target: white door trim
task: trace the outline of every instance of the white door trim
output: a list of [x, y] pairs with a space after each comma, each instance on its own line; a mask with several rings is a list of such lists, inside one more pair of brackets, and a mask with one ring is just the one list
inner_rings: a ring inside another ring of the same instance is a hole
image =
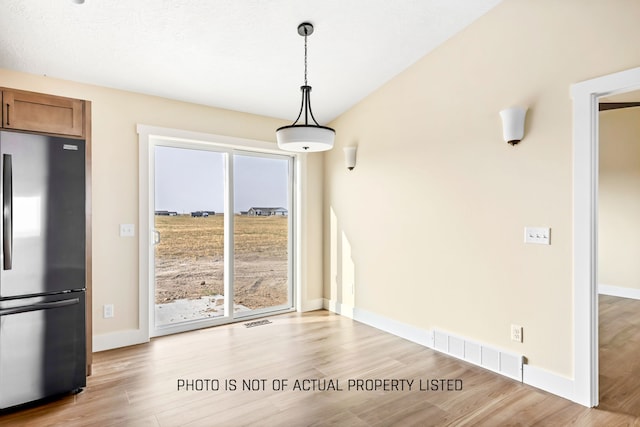
[[[155, 138], [175, 141], [178, 145], [200, 147], [207, 145], [220, 147], [220, 151], [249, 150], [266, 154], [286, 154], [295, 158], [293, 164], [295, 169], [294, 174], [292, 194], [295, 205], [294, 221], [304, 215], [300, 201], [300, 196], [303, 191], [304, 184], [298, 185], [296, 176], [302, 166], [300, 160], [305, 157], [280, 151], [275, 144], [269, 142], [189, 131], [138, 124], [137, 128], [139, 148], [139, 293], [138, 308], [139, 312], [137, 335], [139, 339], [134, 344], [148, 341], [155, 333], [152, 329], [150, 298], [150, 289], [149, 284], [155, 273], [151, 261], [153, 217], [153, 197], [150, 188], [154, 176], [153, 163], [153, 147]], [[296, 232], [294, 223], [293, 240], [293, 246], [297, 252], [293, 262], [293, 295], [291, 299], [294, 309], [301, 309], [300, 301], [296, 297], [302, 293], [302, 282], [297, 274], [302, 268], [302, 259], [299, 252], [301, 235]], [[225, 233], [225, 245], [229, 244], [229, 236]], [[230, 301], [226, 311], [230, 314]]]
[[573, 274], [574, 298], [574, 401], [588, 407], [592, 407], [598, 405], [598, 362], [597, 241], [598, 173], [598, 99], [601, 97], [640, 89], [640, 67], [574, 84], [571, 88], [571, 95], [573, 99]]

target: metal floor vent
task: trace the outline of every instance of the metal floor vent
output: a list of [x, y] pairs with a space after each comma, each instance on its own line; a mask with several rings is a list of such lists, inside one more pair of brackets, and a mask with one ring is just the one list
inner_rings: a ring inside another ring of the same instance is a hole
[[272, 322], [266, 319], [263, 320], [255, 321], [243, 324], [245, 325], [245, 327], [249, 328], [263, 325], [272, 323]]

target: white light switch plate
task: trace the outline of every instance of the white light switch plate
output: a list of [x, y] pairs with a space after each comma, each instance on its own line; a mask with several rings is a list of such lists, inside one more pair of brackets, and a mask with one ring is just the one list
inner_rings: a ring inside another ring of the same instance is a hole
[[135, 235], [135, 228], [134, 224], [120, 224], [120, 237], [134, 237]]
[[550, 228], [546, 227], [525, 227], [524, 234], [524, 242], [530, 244], [537, 244], [550, 245]]

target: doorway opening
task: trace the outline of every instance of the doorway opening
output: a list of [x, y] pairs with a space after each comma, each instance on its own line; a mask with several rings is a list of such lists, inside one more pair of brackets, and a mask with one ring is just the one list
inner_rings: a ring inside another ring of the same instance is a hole
[[640, 267], [637, 261], [640, 255], [640, 91], [632, 91], [599, 99], [598, 190], [598, 311], [599, 320], [598, 339], [599, 361], [599, 408], [640, 417], [640, 397], [634, 392], [640, 384], [640, 364], [635, 363], [640, 346]]
[[601, 98], [633, 91], [640, 89], [640, 67], [575, 84], [571, 88], [573, 102], [573, 262], [574, 308], [574, 401], [589, 407], [597, 406], [599, 402], [599, 376], [598, 303], [598, 183], [599, 127], [598, 112]]

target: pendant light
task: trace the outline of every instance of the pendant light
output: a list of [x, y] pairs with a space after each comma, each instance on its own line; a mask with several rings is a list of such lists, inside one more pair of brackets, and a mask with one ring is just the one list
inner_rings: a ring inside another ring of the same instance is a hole
[[[298, 34], [304, 37], [305, 43], [304, 58], [304, 85], [300, 88], [302, 92], [302, 101], [299, 115], [292, 125], [284, 126], [277, 129], [276, 134], [278, 147], [283, 150], [297, 152], [316, 152], [330, 150], [334, 144], [335, 132], [332, 128], [319, 125], [312, 113], [310, 101], [310, 93], [312, 88], [307, 83], [307, 37], [312, 34], [314, 29], [312, 24], [305, 22], [298, 26]], [[298, 124], [298, 123], [304, 114], [304, 124]], [[310, 118], [314, 123], [309, 123]]]

